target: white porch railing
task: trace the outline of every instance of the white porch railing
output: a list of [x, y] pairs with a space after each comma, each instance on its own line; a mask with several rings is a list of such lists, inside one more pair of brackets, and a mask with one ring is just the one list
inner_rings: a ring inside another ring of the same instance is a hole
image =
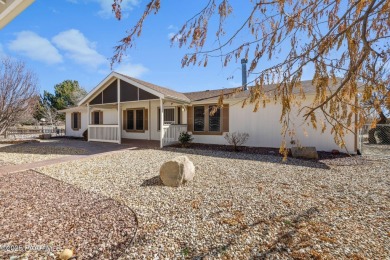
[[164, 145], [168, 145], [179, 142], [178, 141], [178, 139], [181, 132], [186, 132], [187, 130], [187, 125], [164, 125], [163, 127], [164, 133], [163, 143]]
[[118, 129], [118, 125], [89, 125], [88, 128], [88, 141], [111, 142], [114, 143], [119, 143]]

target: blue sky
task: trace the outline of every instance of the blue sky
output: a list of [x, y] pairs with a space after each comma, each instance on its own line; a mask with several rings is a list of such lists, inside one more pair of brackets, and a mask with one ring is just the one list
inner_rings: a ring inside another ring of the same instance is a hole
[[[46, 90], [53, 92], [54, 85], [68, 79], [77, 80], [88, 92], [110, 73], [109, 59], [113, 54], [113, 48], [140, 16], [144, 10], [146, 0], [124, 0], [125, 17], [120, 21], [116, 20], [111, 11], [112, 0], [60, 0], [52, 1], [36, 0], [31, 6], [0, 31], [0, 55], [8, 55], [22, 60], [38, 75], [40, 91]], [[220, 60], [209, 60], [208, 67], [191, 67], [181, 68], [181, 58], [188, 51], [187, 47], [171, 47], [169, 36], [175, 33], [186, 19], [199, 11], [201, 5], [192, 0], [162, 2], [162, 7], [158, 15], [149, 17], [146, 23], [141, 37], [137, 41], [136, 47], [129, 50], [124, 61], [115, 67], [114, 70], [163, 86], [169, 87], [178, 91], [186, 92], [209, 89], [227, 88], [241, 85], [241, 64], [234, 61], [227, 67], [222, 67]], [[242, 20], [242, 14], [251, 6], [247, 4], [235, 6], [234, 12], [229, 21], [228, 28], [237, 28]], [[209, 46], [217, 45], [210, 41]]]
[[[112, 0], [61, 0], [52, 1], [36, 0], [33, 4], [1, 30], [0, 45], [0, 53], [23, 60], [38, 76], [40, 91], [46, 90], [53, 92], [54, 85], [67, 79], [78, 80], [81, 85], [89, 91], [110, 73], [109, 59], [113, 53], [113, 48], [125, 34], [126, 29], [130, 29], [144, 9], [145, 1], [129, 0], [125, 1], [125, 18], [120, 21], [116, 20], [111, 11]], [[227, 68], [222, 68], [218, 61], [212, 62], [207, 68], [199, 67], [181, 68], [181, 59], [186, 50], [170, 46], [169, 36], [176, 32], [178, 28], [187, 17], [180, 10], [186, 9], [190, 15], [197, 5], [191, 6], [191, 1], [183, 1], [179, 4], [164, 4], [158, 16], [150, 18], [146, 24], [141, 38], [137, 40], [136, 47], [130, 50], [125, 60], [113, 69], [129, 75], [183, 92], [230, 87], [239, 85], [241, 81], [240, 64], [234, 64]], [[236, 77], [231, 80], [226, 79], [232, 75]]]

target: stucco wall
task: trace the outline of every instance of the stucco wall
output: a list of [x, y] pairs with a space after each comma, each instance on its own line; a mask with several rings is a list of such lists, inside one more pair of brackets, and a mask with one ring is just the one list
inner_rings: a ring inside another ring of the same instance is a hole
[[118, 117], [117, 110], [116, 108], [107, 109], [95, 108], [91, 108], [91, 113], [95, 111], [102, 111], [103, 113], [103, 124], [110, 125], [110, 124], [114, 124], [116, 125], [118, 121]]
[[[253, 112], [254, 105], [248, 105], [242, 108], [242, 102], [231, 102], [229, 112], [229, 131], [232, 132], [236, 131], [249, 133], [249, 138], [245, 146], [266, 147], [280, 147], [282, 139], [281, 132], [281, 123], [279, 122], [281, 111], [281, 105], [272, 103], [267, 104], [266, 108], [261, 107], [257, 112]], [[324, 133], [321, 133], [321, 124], [318, 123], [319, 129], [315, 130], [311, 126], [305, 123], [302, 116], [297, 116], [298, 108], [295, 108], [291, 118], [294, 123], [294, 127], [296, 134], [294, 140], [302, 146], [315, 146], [318, 151], [330, 151], [333, 149], [343, 150], [334, 142], [333, 136], [330, 132], [330, 125]], [[194, 142], [202, 143], [227, 144], [226, 140], [224, 139], [223, 135], [214, 136], [200, 135], [194, 135]], [[350, 153], [354, 153], [355, 137], [350, 133], [345, 137], [346, 147]], [[319, 113], [317, 117], [319, 123], [321, 119]], [[310, 97], [304, 102], [310, 103]], [[287, 140], [289, 146], [290, 137]]]
[[[65, 130], [66, 132], [66, 136], [77, 137], [82, 137], [83, 132], [87, 129], [88, 125], [88, 119], [86, 110], [82, 108], [79, 109], [81, 110], [75, 110], [71, 112], [66, 112], [66, 126]], [[71, 114], [74, 112], [80, 112], [81, 114], [81, 126], [79, 130], [73, 130], [71, 126]]]
[[[260, 108], [258, 112], [253, 112], [253, 105], [248, 105], [243, 108], [240, 101], [229, 102], [229, 128], [230, 132], [245, 132], [249, 134], [249, 138], [246, 144], [247, 146], [279, 148], [282, 140], [281, 133], [281, 125], [279, 121], [281, 110], [281, 105], [272, 103], [267, 104], [266, 108]], [[343, 150], [333, 141], [333, 136], [330, 132], [330, 125], [324, 133], [321, 133], [321, 123], [316, 131], [303, 120], [303, 116], [297, 116], [298, 108], [295, 108], [291, 118], [296, 134], [294, 138], [297, 144], [304, 146], [315, 146], [318, 151], [330, 151], [333, 149]], [[158, 119], [157, 115], [160, 104], [159, 100], [154, 100], [150, 101], [130, 102], [121, 104], [121, 116], [124, 115], [122, 111], [131, 108], [147, 108], [149, 120], [148, 129], [144, 133], [134, 132], [126, 132], [121, 125], [122, 133], [122, 138], [153, 140], [160, 140], [160, 132], [158, 129]], [[80, 137], [87, 128], [87, 111], [82, 109], [76, 112], [82, 112], [81, 125], [81, 129], [77, 131], [71, 130], [71, 112], [66, 112], [66, 135]], [[216, 144], [228, 144], [222, 135], [194, 135], [194, 142]], [[117, 109], [100, 109], [103, 113], [103, 124], [117, 124]], [[355, 143], [355, 136], [350, 132], [345, 138], [347, 148], [350, 153], [354, 153]], [[182, 113], [182, 124], [187, 124], [187, 112], [185, 109]], [[166, 101], [163, 107], [177, 107], [177, 104]], [[304, 102], [309, 105], [311, 96]], [[318, 123], [321, 120], [321, 115], [317, 114]], [[177, 121], [177, 109], [175, 109], [175, 118]], [[289, 137], [287, 140], [289, 146], [290, 139]]]

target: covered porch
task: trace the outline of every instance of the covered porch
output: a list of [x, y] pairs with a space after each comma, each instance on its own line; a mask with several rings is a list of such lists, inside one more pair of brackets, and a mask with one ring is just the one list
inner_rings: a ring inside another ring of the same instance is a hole
[[187, 130], [187, 118], [186, 111], [189, 100], [183, 94], [117, 73], [113, 72], [83, 99], [79, 104], [87, 107], [88, 137], [88, 141], [107, 142], [120, 144], [129, 140], [141, 140], [158, 141], [160, 147], [178, 142], [180, 133]]

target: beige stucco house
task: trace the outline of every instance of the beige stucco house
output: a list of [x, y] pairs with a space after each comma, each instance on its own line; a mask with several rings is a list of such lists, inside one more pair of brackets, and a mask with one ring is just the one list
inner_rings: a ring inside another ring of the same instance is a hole
[[[242, 101], [249, 95], [244, 91], [233, 95], [234, 89], [210, 90], [188, 93], [182, 93], [130, 77], [116, 72], [112, 72], [84, 98], [79, 102], [78, 106], [63, 110], [66, 114], [66, 134], [70, 136], [81, 137], [84, 131], [88, 129], [89, 141], [95, 141], [121, 143], [122, 139], [159, 140], [161, 147], [177, 142], [180, 132], [185, 131], [192, 133], [195, 143], [227, 144], [223, 134], [230, 132], [245, 132], [250, 135], [246, 145], [257, 147], [279, 147], [281, 143], [281, 125], [279, 121], [282, 106], [278, 102], [269, 104], [257, 112], [253, 112], [253, 105], [249, 104], [242, 108]], [[334, 149], [342, 150], [334, 143], [332, 134], [329, 129], [322, 133], [308, 125], [298, 113], [298, 107], [293, 110], [290, 120], [294, 123], [296, 134], [295, 138], [301, 146], [315, 146], [318, 151], [330, 151]], [[346, 151], [350, 153], [357, 153], [357, 139], [355, 134], [349, 132], [345, 138]], [[301, 83], [307, 91], [306, 98], [301, 105], [309, 104], [314, 96], [310, 81], [306, 81]], [[217, 104], [222, 90], [224, 94], [233, 94], [225, 97], [223, 106], [212, 117], [208, 111]]]

